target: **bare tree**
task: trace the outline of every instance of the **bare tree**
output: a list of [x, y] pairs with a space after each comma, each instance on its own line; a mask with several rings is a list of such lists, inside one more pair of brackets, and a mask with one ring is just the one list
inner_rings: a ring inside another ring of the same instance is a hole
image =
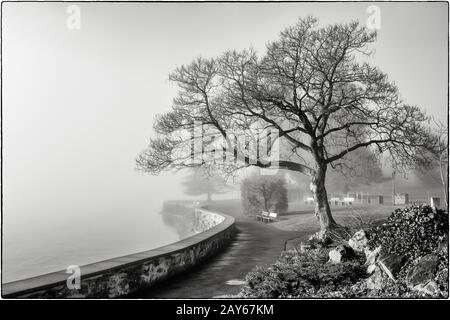
[[221, 176], [215, 172], [208, 172], [195, 167], [190, 175], [187, 176], [185, 180], [182, 184], [185, 188], [184, 193], [188, 195], [201, 195], [205, 194], [207, 197], [207, 201], [212, 201], [212, 194], [223, 194], [230, 191], [232, 189]]
[[[235, 151], [238, 147], [229, 134], [251, 132], [253, 128], [276, 129], [280, 133], [277, 139], [282, 146], [276, 167], [300, 172], [310, 177], [310, 188], [315, 200], [315, 213], [323, 230], [337, 226], [330, 211], [325, 184], [327, 167], [339, 165], [349, 153], [361, 148], [369, 148], [378, 154], [389, 152], [395, 167], [404, 168], [428, 163], [428, 148], [432, 139], [424, 125], [427, 118], [419, 107], [407, 105], [402, 102], [395, 84], [389, 81], [387, 75], [367, 62], [372, 54], [368, 47], [376, 41], [376, 34], [355, 22], [320, 27], [314, 17], [308, 17], [281, 32], [278, 39], [268, 44], [265, 54], [260, 57], [252, 50], [230, 51], [215, 59], [196, 58], [191, 64], [177, 68], [169, 77], [180, 87], [179, 95], [174, 99], [172, 110], [158, 117], [154, 127], [157, 135], [137, 159], [138, 168], [154, 174], [166, 169], [208, 165], [208, 161], [192, 162], [192, 139], [187, 137], [198, 122], [202, 123], [203, 134], [220, 136], [228, 148]], [[256, 158], [246, 155], [242, 162], [228, 162], [225, 170], [251, 166], [266, 168], [274, 165], [261, 160], [258, 153]], [[222, 152], [215, 152], [216, 158], [221, 156]], [[250, 139], [254, 135], [250, 133], [246, 136]]]
[[241, 185], [241, 196], [244, 210], [248, 213], [255, 213], [253, 214], [261, 213], [261, 209], [265, 211], [274, 211], [278, 213], [282, 213], [286, 211], [288, 207], [287, 190], [285, 185], [286, 183], [284, 176], [281, 175], [269, 176], [262, 175], [258, 174], [254, 174], [242, 180]]

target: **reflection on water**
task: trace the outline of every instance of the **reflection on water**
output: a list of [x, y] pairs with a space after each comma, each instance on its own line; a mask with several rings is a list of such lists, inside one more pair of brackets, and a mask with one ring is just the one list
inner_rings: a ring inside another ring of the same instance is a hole
[[176, 231], [180, 239], [183, 239], [191, 236], [199, 232], [196, 227], [195, 220], [195, 209], [187, 207], [188, 202], [167, 202], [165, 203], [161, 212], [162, 218], [165, 224], [171, 228]]

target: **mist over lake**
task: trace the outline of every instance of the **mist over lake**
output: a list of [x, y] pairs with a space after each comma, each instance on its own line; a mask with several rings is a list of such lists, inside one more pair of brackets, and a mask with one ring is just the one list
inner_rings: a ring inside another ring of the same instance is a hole
[[[150, 196], [157, 190], [151, 180], [132, 172], [119, 183], [113, 183], [109, 188], [90, 195], [88, 191], [78, 190], [66, 191], [66, 196], [58, 195], [62, 186], [44, 184], [39, 191], [39, 196], [32, 197], [27, 201], [20, 201], [18, 194], [8, 191], [5, 203], [3, 231], [4, 240], [3, 263], [3, 281], [7, 282], [64, 269], [71, 265], [80, 265], [151, 249], [179, 240], [180, 236], [172, 227], [165, 224], [160, 213], [163, 199]], [[91, 187], [95, 181], [91, 181]]]

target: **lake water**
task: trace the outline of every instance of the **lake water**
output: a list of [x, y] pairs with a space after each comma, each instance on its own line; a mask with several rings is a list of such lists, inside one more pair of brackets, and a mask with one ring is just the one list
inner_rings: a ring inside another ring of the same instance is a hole
[[[82, 265], [111, 258], [156, 248], [180, 240], [180, 234], [177, 229], [165, 222], [161, 213], [164, 197], [168, 197], [170, 186], [159, 181], [158, 177], [142, 177], [135, 174], [122, 176], [121, 184], [113, 184], [108, 188], [97, 190], [94, 184], [84, 191], [80, 189], [75, 193], [68, 192], [67, 187], [71, 183], [49, 187], [42, 186], [41, 190], [37, 190], [34, 197], [24, 187], [18, 191], [13, 188], [14, 184], [5, 184], [4, 195], [3, 228], [3, 267], [2, 274], [4, 283], [47, 273], [66, 269], [69, 265]], [[20, 192], [28, 197], [28, 201], [20, 201]]]
[[118, 217], [100, 216], [83, 217], [77, 220], [42, 221], [38, 223], [34, 222], [26, 226], [9, 223], [8, 219], [4, 225], [3, 262], [3, 282], [7, 282], [65, 269], [70, 265], [82, 265], [106, 259], [151, 249], [180, 240], [179, 236], [173, 228], [163, 223], [162, 216], [156, 212], [143, 212], [135, 211]]

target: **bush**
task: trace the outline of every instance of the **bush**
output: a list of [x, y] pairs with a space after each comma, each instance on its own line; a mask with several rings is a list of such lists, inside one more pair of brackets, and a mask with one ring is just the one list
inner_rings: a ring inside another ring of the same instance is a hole
[[[329, 244], [321, 242], [318, 238], [313, 236], [309, 241], [310, 249], [302, 252], [292, 251], [284, 252], [274, 265], [267, 267], [259, 267], [247, 275], [246, 284], [239, 295], [243, 298], [437, 298], [448, 297], [448, 252], [446, 246], [439, 248], [439, 244], [448, 233], [448, 214], [441, 210], [434, 210], [426, 205], [414, 205], [407, 208], [395, 210], [383, 225], [370, 227], [366, 231], [372, 249], [381, 245], [384, 252], [405, 255], [409, 258], [393, 282], [384, 272], [372, 274], [380, 286], [375, 288], [369, 285], [373, 279], [367, 281], [365, 254], [358, 254], [355, 260], [332, 264], [328, 262]], [[411, 288], [408, 284], [406, 275], [414, 265], [415, 259], [430, 253], [434, 253], [440, 258], [434, 278], [439, 290], [435, 295], [429, 295]]]
[[287, 190], [285, 186], [285, 180], [283, 176], [263, 176], [255, 174], [243, 180], [241, 184], [241, 197], [244, 211], [246, 214], [253, 215], [259, 213], [262, 211], [270, 211], [280, 213], [287, 211], [288, 205]]
[[395, 210], [389, 217], [386, 223], [368, 230], [369, 246], [373, 249], [381, 244], [383, 252], [407, 256], [411, 260], [435, 251], [444, 237], [448, 232], [448, 214], [442, 210], [435, 210], [427, 205], [415, 205]]
[[328, 263], [328, 251], [324, 249], [317, 249], [300, 253], [294, 252], [285, 252], [277, 262], [269, 267], [265, 268], [259, 267], [254, 271], [249, 273], [246, 278], [246, 284], [241, 293], [242, 297], [249, 298], [288, 298], [337, 297], [331, 292], [335, 292], [352, 285], [365, 276], [365, 268], [361, 262], [357, 260], [334, 264]]
[[449, 267], [448, 252], [446, 251], [442, 251], [438, 254], [439, 258], [439, 262], [435, 278], [436, 283], [438, 284], [439, 290], [445, 294], [446, 294], [445, 298], [448, 298], [449, 286]]

